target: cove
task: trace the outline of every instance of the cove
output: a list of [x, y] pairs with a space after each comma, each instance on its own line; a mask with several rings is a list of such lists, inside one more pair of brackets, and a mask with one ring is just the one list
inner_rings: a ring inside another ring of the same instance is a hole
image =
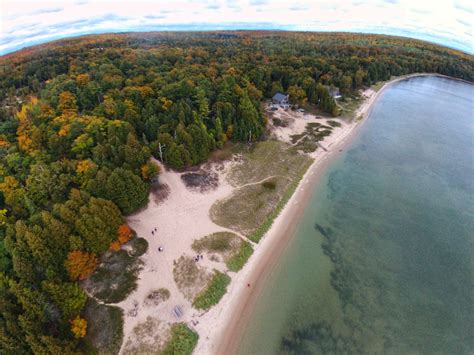
[[471, 353], [474, 349], [474, 125], [473, 105], [474, 85], [438, 77], [416, 77], [393, 84], [381, 94], [365, 124], [347, 150], [334, 160], [316, 187], [295, 234], [276, 267], [272, 270], [256, 303], [239, 345], [238, 354], [310, 353]]

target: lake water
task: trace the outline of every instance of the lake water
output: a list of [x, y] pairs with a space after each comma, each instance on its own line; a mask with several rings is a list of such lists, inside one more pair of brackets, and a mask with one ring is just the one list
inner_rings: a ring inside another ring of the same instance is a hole
[[277, 266], [271, 273], [240, 343], [239, 354], [309, 353], [387, 353], [391, 354], [422, 353], [462, 354], [474, 352], [474, 119], [473, 108], [474, 86], [456, 81], [434, 77], [419, 77], [395, 84], [384, 91], [351, 146], [334, 161], [318, 186], [293, 239]]

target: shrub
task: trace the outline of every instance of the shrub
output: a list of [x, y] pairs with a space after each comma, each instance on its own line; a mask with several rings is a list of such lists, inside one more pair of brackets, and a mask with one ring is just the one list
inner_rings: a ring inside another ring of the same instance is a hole
[[204, 250], [211, 252], [224, 252], [230, 250], [232, 247], [231, 243], [234, 236], [232, 233], [226, 232], [217, 232], [200, 239], [194, 241], [192, 245], [193, 250], [200, 252]]
[[262, 183], [262, 186], [267, 189], [274, 190], [276, 187], [276, 182], [274, 181], [266, 181]]
[[168, 355], [190, 355], [194, 349], [197, 343], [199, 337], [197, 333], [188, 328], [185, 323], [177, 323], [172, 326], [171, 331], [171, 338], [164, 348], [163, 354]]
[[253, 252], [253, 249], [249, 242], [243, 242], [240, 246], [240, 247], [237, 253], [233, 255], [227, 260], [226, 259], [226, 264], [229, 270], [232, 271], [236, 272], [242, 268], [245, 264]]
[[198, 309], [206, 310], [217, 304], [227, 291], [227, 287], [232, 279], [227, 275], [215, 270], [214, 274], [207, 288], [200, 293], [193, 301], [193, 306]]

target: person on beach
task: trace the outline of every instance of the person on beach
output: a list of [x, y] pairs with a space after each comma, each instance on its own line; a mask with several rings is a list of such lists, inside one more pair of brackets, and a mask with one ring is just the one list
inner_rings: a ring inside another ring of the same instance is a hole
[[160, 246], [158, 249], [159, 252], [162, 252], [163, 251], [163, 247]]

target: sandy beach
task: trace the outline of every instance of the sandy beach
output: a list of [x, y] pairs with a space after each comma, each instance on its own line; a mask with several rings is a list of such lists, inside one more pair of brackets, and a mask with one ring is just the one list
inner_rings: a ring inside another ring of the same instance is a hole
[[[430, 75], [432, 74], [414, 74], [397, 78], [387, 82], [377, 91], [370, 88], [362, 92], [364, 100], [355, 112], [358, 121], [349, 125], [332, 138], [331, 142], [326, 142], [328, 151], [319, 153], [301, 181], [297, 189], [258, 246], [254, 254], [234, 280], [232, 286], [217, 307], [209, 313], [215, 312], [212, 324], [208, 324], [207, 329], [201, 326], [200, 333], [201, 337], [195, 352], [197, 354], [232, 354], [236, 352], [245, 326], [261, 291], [269, 274], [293, 236], [297, 225], [311, 196], [318, 181], [333, 158], [348, 146], [370, 113], [375, 103], [386, 88], [397, 82], [418, 76]], [[227, 305], [219, 311], [216, 310], [223, 304]], [[246, 287], [249, 282], [252, 288]]]
[[[192, 299], [206, 286], [204, 282], [184, 290], [177, 286], [174, 269], [179, 258], [193, 258], [196, 253], [191, 247], [193, 241], [215, 232], [231, 232], [248, 241], [246, 237], [214, 223], [209, 214], [212, 204], [229, 196], [240, 187], [232, 186], [226, 179], [227, 174], [234, 164], [239, 164], [238, 156], [229, 161], [207, 164], [206, 169], [218, 177], [219, 185], [208, 191], [196, 191], [186, 186], [181, 177], [182, 173], [168, 171], [163, 168], [159, 178], [162, 185], [167, 186], [169, 193], [166, 198], [158, 199], [151, 193], [148, 207], [128, 218], [128, 223], [140, 237], [147, 239], [149, 248], [142, 258], [144, 266], [139, 275], [136, 290], [118, 305], [124, 310], [124, 339], [121, 350], [123, 354], [138, 351], [139, 344], [145, 343], [150, 348], [160, 347], [166, 342], [171, 324], [183, 321], [200, 335], [194, 354], [228, 354], [236, 351], [243, 328], [267, 276], [292, 237], [299, 220], [319, 178], [332, 158], [345, 148], [369, 114], [373, 105], [384, 89], [393, 83], [407, 78], [401, 77], [387, 83], [377, 92], [369, 88], [362, 93], [364, 100], [354, 115], [359, 118], [351, 122], [340, 121], [341, 125], [321, 142], [323, 148], [309, 154], [315, 160], [305, 174], [291, 198], [259, 243], [252, 243], [255, 252], [239, 272], [227, 272], [232, 279], [226, 293], [219, 303], [207, 311], [197, 311], [192, 305]], [[301, 133], [309, 122], [325, 123], [331, 118], [317, 118], [313, 115], [296, 113], [289, 114], [280, 109], [278, 115], [291, 121], [288, 128], [274, 127], [273, 134], [276, 139], [288, 141], [291, 134]], [[206, 257], [197, 264], [202, 282], [208, 280], [213, 270], [226, 271], [225, 263]], [[169, 299], [151, 307], [147, 303], [148, 294], [165, 287], [170, 293]], [[145, 336], [139, 329], [145, 324], [152, 324], [153, 331]], [[163, 252], [158, 251], [159, 246], [163, 248]], [[176, 315], [177, 307], [180, 314]]]
[[[329, 162], [346, 146], [362, 122], [354, 122], [345, 125], [342, 129], [330, 136], [322, 143], [328, 151], [319, 151], [314, 156], [314, 161], [306, 173], [292, 196], [281, 213], [275, 220], [272, 226], [257, 246], [254, 253], [245, 266], [234, 279], [230, 288], [219, 304], [210, 311], [206, 318], [207, 322], [198, 328], [200, 338], [194, 354], [230, 354], [235, 353], [242, 331], [268, 275], [294, 234], [295, 229], [313, 192], [314, 188]], [[369, 101], [375, 96], [375, 91], [371, 90], [366, 93]], [[370, 108], [369, 104], [366, 109]]]

